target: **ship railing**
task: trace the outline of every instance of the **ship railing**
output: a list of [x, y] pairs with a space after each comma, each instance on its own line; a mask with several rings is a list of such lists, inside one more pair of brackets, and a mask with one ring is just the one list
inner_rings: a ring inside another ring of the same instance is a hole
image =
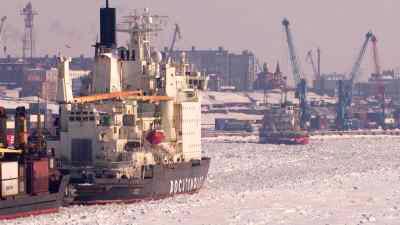
[[109, 162], [107, 163], [107, 167], [112, 169], [116, 168], [125, 167], [132, 166], [133, 162], [131, 161], [123, 161], [119, 162]]
[[61, 159], [59, 162], [57, 162], [60, 167], [58, 168], [80, 168], [87, 167], [85, 168], [93, 167], [92, 164], [94, 163], [87, 161], [72, 161], [66, 162]]

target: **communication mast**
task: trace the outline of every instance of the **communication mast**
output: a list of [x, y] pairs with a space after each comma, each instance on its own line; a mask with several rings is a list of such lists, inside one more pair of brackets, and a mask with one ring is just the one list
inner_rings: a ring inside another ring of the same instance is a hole
[[129, 26], [126, 28], [118, 28], [117, 30], [118, 32], [127, 33], [130, 35], [130, 42], [134, 44], [129, 46], [129, 50], [136, 50], [137, 60], [151, 60], [151, 48], [152, 37], [157, 35], [157, 33], [163, 30], [164, 24], [164, 20], [168, 18], [167, 16], [154, 15], [150, 13], [149, 9], [145, 8], [142, 14], [135, 11], [134, 15], [125, 16], [123, 23]]
[[31, 61], [34, 56], [35, 52], [35, 48], [34, 27], [34, 17], [39, 14], [34, 10], [33, 9], [31, 2], [30, 2], [22, 9], [21, 14], [24, 18], [25, 28], [23, 40], [23, 45], [22, 54], [24, 61], [28, 57], [29, 57]]

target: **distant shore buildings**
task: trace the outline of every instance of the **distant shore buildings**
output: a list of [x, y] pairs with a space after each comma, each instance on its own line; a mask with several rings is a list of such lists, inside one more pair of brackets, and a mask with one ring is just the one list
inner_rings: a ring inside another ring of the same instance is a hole
[[196, 70], [216, 77], [212, 78], [218, 82], [219, 85], [211, 84], [211, 88], [217, 86], [233, 87], [237, 91], [249, 91], [253, 90], [254, 83], [256, 79], [256, 57], [251, 51], [246, 50], [239, 54], [232, 53], [222, 47], [212, 50], [199, 50], [194, 47], [189, 50], [177, 50], [172, 52], [171, 55], [172, 59], [178, 61], [184, 52], [189, 63], [194, 65]]

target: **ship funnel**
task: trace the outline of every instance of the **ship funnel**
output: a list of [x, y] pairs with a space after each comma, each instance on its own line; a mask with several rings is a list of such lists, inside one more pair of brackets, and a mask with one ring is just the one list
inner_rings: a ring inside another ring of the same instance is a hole
[[106, 8], [101, 8], [100, 11], [100, 45], [104, 47], [109, 48], [111, 49], [116, 48], [117, 43], [116, 42], [116, 9], [114, 8], [110, 8], [109, 6], [109, 2], [110, 1], [106, 0]]
[[0, 143], [2, 146], [2, 147], [6, 148], [8, 147], [7, 136], [7, 118], [6, 109], [4, 107], [0, 107]]
[[28, 141], [27, 125], [26, 116], [26, 111], [25, 107], [18, 107], [17, 109], [16, 107], [15, 122], [15, 141], [14, 139], [15, 144], [14, 144], [16, 149], [25, 149], [26, 146]]

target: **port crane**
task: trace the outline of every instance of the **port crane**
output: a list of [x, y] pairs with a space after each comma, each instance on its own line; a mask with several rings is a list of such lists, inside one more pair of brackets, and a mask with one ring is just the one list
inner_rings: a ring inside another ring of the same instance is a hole
[[385, 126], [385, 87], [382, 78], [381, 67], [379, 54], [378, 49], [378, 40], [375, 34], [371, 36], [372, 47], [372, 51], [375, 70], [372, 78], [376, 83], [376, 90], [375, 97], [381, 104], [381, 114], [379, 123], [383, 129]]
[[365, 37], [365, 39], [360, 51], [359, 52], [356, 60], [353, 66], [351, 71], [349, 80], [338, 80], [338, 95], [337, 112], [337, 116], [336, 120], [337, 124], [339, 130], [347, 130], [351, 128], [351, 121], [349, 109], [352, 103], [353, 97], [353, 90], [354, 82], [357, 77], [358, 76], [362, 61], [365, 55], [368, 44], [371, 39], [373, 35], [372, 32], [368, 32]]
[[[8, 19], [6, 18], [8, 17], [4, 16], [0, 19], [0, 43], [3, 42], [1, 40], [4, 40], [3, 37], [5, 21]], [[3, 45], [3, 50], [6, 57], [7, 48], [5, 44], [3, 43], [2, 43]]]
[[306, 62], [307, 62], [311, 65], [314, 75], [315, 81], [314, 79], [313, 87], [316, 92], [322, 94], [324, 93], [324, 82], [322, 78], [321, 80], [321, 52], [320, 48], [317, 48], [317, 63], [315, 63], [314, 58], [313, 50], [308, 51], [306, 57]]
[[308, 122], [310, 118], [309, 106], [307, 100], [307, 83], [301, 70], [300, 65], [299, 59], [296, 53], [293, 37], [290, 27], [290, 22], [285, 18], [282, 22], [283, 27], [284, 25], [289, 52], [290, 61], [293, 75], [296, 87], [296, 96], [299, 100], [300, 112], [300, 125], [302, 129], [306, 129]]
[[307, 62], [310, 63], [311, 66], [314, 74], [316, 79], [318, 75], [318, 73], [317, 68], [314, 61], [313, 55], [313, 51], [311, 50], [307, 52], [306, 59]]
[[170, 47], [168, 51], [168, 55], [167, 60], [169, 61], [173, 52], [175, 48], [176, 42], [181, 39], [182, 39], [182, 36], [180, 26], [177, 24], [175, 24], [175, 28], [172, 41]]
[[306, 60], [311, 66], [316, 80], [319, 80], [320, 78], [321, 73], [320, 72], [320, 54], [321, 52], [319, 48], [317, 50], [317, 64], [315, 63], [313, 54], [313, 50], [308, 51], [306, 56]]
[[372, 35], [371, 40], [372, 44], [373, 56], [375, 71], [376, 76], [380, 76], [381, 74], [381, 69], [379, 56], [378, 51], [378, 40], [376, 36], [377, 35]]

